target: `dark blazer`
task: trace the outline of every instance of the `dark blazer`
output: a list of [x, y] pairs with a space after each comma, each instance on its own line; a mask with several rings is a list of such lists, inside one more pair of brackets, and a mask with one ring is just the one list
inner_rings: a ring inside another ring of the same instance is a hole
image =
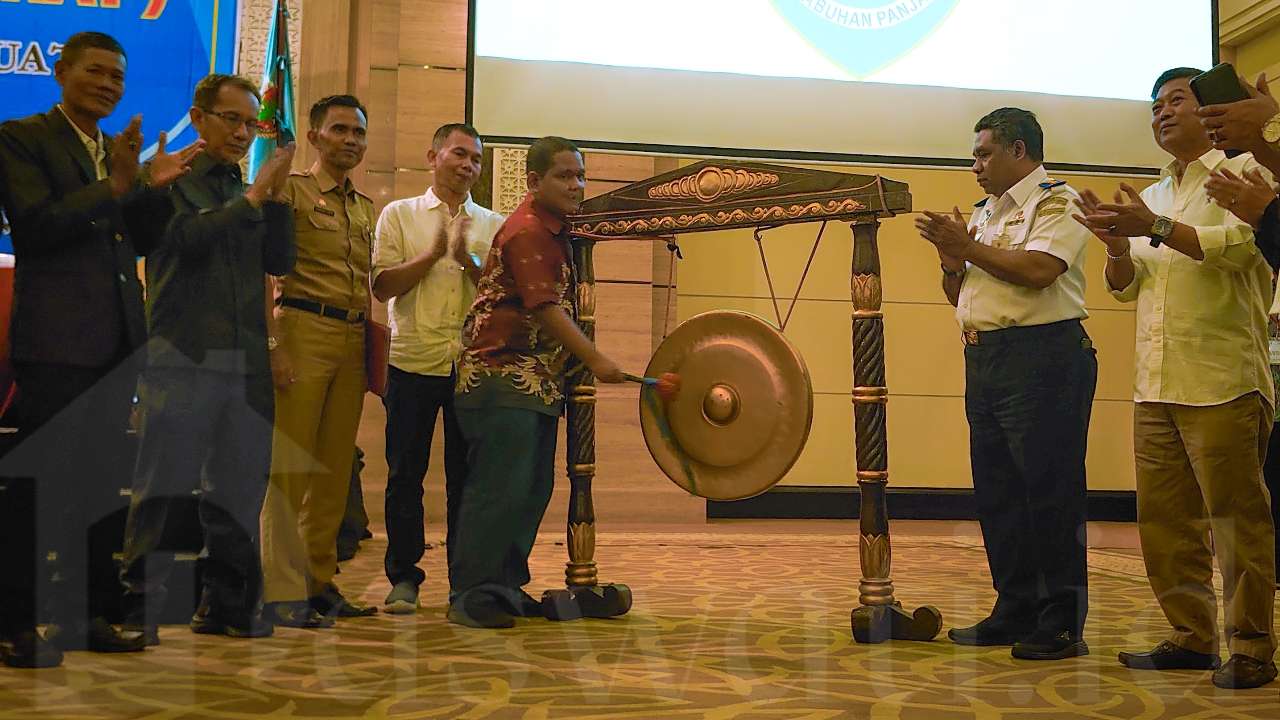
[[190, 173], [176, 181], [169, 190], [174, 209], [162, 241], [146, 259], [148, 291], [147, 310], [151, 339], [146, 358], [150, 367], [199, 367], [213, 371], [268, 375], [270, 366], [267, 348], [265, 274], [284, 276], [292, 270], [295, 260], [293, 213], [288, 205], [270, 201], [255, 209], [244, 196], [245, 189], [237, 166], [222, 165], [203, 152], [192, 163]]
[[104, 368], [146, 342], [142, 290], [137, 271], [137, 255], [146, 254], [159, 241], [172, 207], [166, 193], [139, 186], [118, 200], [113, 198], [107, 180], [97, 181], [92, 161], [75, 131], [56, 106], [48, 112], [0, 124], [0, 198], [9, 220], [16, 261], [11, 331], [11, 354], [14, 361]]

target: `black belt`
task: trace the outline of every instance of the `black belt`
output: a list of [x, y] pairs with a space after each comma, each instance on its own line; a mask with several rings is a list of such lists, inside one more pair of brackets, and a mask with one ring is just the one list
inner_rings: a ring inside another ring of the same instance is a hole
[[965, 345], [997, 345], [1018, 342], [1041, 340], [1051, 336], [1075, 332], [1080, 338], [1087, 338], [1079, 319], [1073, 319], [1034, 326], [1017, 326], [988, 331], [965, 330], [961, 333]]
[[280, 299], [279, 304], [283, 306], [302, 310], [334, 319], [351, 323], [359, 323], [365, 321], [365, 313], [361, 311], [350, 310], [313, 301], [299, 298], [284, 297]]

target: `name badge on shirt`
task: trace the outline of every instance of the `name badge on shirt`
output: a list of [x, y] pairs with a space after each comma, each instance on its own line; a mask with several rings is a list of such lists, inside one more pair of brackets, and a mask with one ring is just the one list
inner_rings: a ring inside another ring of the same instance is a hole
[[331, 217], [336, 217], [336, 212], [319, 204], [313, 207], [313, 212], [325, 215]]

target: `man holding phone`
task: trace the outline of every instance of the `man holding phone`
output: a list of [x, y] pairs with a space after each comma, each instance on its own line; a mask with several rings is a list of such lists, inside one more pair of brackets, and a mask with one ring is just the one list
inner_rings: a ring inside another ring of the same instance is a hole
[[[1198, 115], [1218, 150], [1236, 149], [1250, 152], [1258, 162], [1275, 176], [1280, 174], [1280, 105], [1272, 94], [1265, 73], [1258, 77], [1256, 86], [1251, 86], [1241, 77], [1238, 82], [1248, 98], [1231, 102], [1220, 102], [1200, 108]], [[1225, 171], [1213, 173], [1205, 187], [1212, 198], [1254, 228], [1256, 243], [1274, 272], [1280, 271], [1280, 200], [1273, 184], [1259, 169], [1252, 169], [1241, 176]], [[1280, 437], [1273, 429], [1263, 472], [1272, 501], [1272, 522], [1280, 528]], [[1280, 309], [1280, 298], [1275, 298], [1270, 311], [1274, 328]], [[1278, 574], [1280, 574], [1280, 533], [1275, 540]], [[1278, 371], [1273, 364], [1273, 375]]]
[[[1254, 688], [1275, 680], [1273, 617], [1275, 570], [1272, 521], [1261, 471], [1273, 418], [1274, 392], [1268, 365], [1266, 312], [1271, 300], [1271, 271], [1254, 241], [1254, 230], [1212, 199], [1204, 186], [1214, 171], [1243, 175], [1259, 166], [1249, 154], [1230, 159], [1213, 145], [1195, 110], [1200, 108], [1189, 81], [1201, 71], [1178, 67], [1162, 74], [1153, 87], [1152, 128], [1157, 144], [1172, 157], [1158, 181], [1140, 194], [1126, 184], [1111, 204], [1103, 204], [1091, 190], [1082, 194], [1083, 215], [1074, 216], [1107, 246], [1106, 282], [1117, 300], [1137, 303], [1134, 434], [1139, 532], [1150, 583], [1172, 630], [1166, 639], [1147, 652], [1120, 652], [1119, 661], [1131, 669], [1215, 669], [1213, 683], [1224, 688]], [[1223, 665], [1218, 655], [1217, 601], [1211, 579], [1214, 555], [1222, 569], [1230, 659]]]

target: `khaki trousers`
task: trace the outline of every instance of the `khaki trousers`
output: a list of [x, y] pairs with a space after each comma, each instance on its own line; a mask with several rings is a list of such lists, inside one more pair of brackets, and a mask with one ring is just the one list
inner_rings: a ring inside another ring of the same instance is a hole
[[1270, 498], [1261, 474], [1273, 418], [1261, 394], [1254, 392], [1223, 404], [1203, 407], [1161, 403], [1136, 403], [1134, 426], [1139, 533], [1150, 584], [1172, 629], [1170, 640], [1177, 646], [1199, 653], [1218, 654], [1217, 600], [1212, 584], [1212, 562], [1215, 555], [1223, 578], [1226, 635], [1230, 652], [1268, 661], [1276, 650], [1273, 609], [1276, 576]]
[[341, 321], [293, 308], [281, 309], [281, 346], [292, 361], [296, 382], [285, 388], [275, 388], [276, 413], [272, 447], [271, 477], [261, 517], [265, 602], [300, 601], [319, 593], [331, 583], [337, 567], [336, 539], [345, 511], [350, 482], [356, 435], [366, 389], [363, 324]]

